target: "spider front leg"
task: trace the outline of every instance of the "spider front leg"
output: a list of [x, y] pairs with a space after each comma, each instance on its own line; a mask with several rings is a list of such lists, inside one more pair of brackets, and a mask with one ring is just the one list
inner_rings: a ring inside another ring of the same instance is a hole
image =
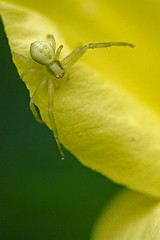
[[39, 116], [35, 107], [34, 102], [35, 99], [40, 89], [45, 86], [46, 82], [46, 80], [45, 80], [43, 81], [42, 81], [34, 93], [30, 100], [30, 101], [29, 105], [34, 117], [36, 121], [43, 124], [44, 123], [40, 117]]
[[33, 68], [31, 68], [21, 74], [20, 77], [22, 79], [29, 73], [33, 72], [37, 69]]
[[63, 47], [63, 45], [60, 45], [57, 50], [56, 53], [55, 58], [58, 59], [59, 59], [60, 53]]
[[59, 140], [58, 133], [55, 120], [53, 112], [54, 95], [54, 86], [53, 79], [49, 79], [48, 82], [48, 113], [52, 129], [53, 133], [54, 136], [58, 147], [61, 155], [62, 160], [64, 160], [64, 155], [61, 144]]
[[61, 62], [64, 67], [66, 67], [68, 62], [72, 60], [77, 53], [78, 53], [81, 48], [76, 48], [76, 49], [64, 58]]
[[76, 63], [83, 54], [89, 49], [101, 48], [105, 48], [113, 46], [123, 46], [134, 47], [134, 45], [129, 43], [123, 42], [107, 42], [105, 43], [92, 43], [88, 44], [83, 47], [79, 49], [80, 48], [75, 49], [71, 54], [62, 60], [62, 62], [61, 62], [65, 69], [68, 69], [69, 68]]

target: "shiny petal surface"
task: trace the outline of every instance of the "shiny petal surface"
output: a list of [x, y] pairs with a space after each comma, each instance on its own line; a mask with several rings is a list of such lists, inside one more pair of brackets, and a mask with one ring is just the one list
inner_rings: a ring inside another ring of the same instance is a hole
[[94, 240], [107, 240], [105, 239], [114, 240], [156, 240], [160, 240], [160, 202], [158, 201], [136, 193], [127, 191], [122, 193], [114, 199], [111, 203], [104, 211], [98, 221], [96, 225], [91, 239]]
[[[79, 62], [69, 70], [70, 77], [69, 81], [62, 81], [61, 87], [55, 90], [55, 107], [54, 109], [60, 140], [66, 148], [70, 151], [85, 165], [103, 174], [111, 179], [132, 189], [156, 196], [160, 197], [160, 121], [159, 116], [150, 107], [145, 105], [142, 101], [131, 92], [114, 82], [119, 80], [118, 75], [115, 79], [116, 73], [113, 79], [99, 73], [97, 70]], [[54, 21], [49, 21], [46, 17], [28, 9], [0, 2], [0, 12], [10, 44], [11, 50], [19, 53], [29, 58], [29, 48], [31, 43], [38, 40], [46, 40], [47, 33], [53, 33], [57, 41], [57, 45], [64, 44], [63, 58], [69, 51], [65, 42], [58, 32]], [[37, 64], [35, 72], [27, 75], [24, 79], [26, 85], [30, 92], [31, 97], [42, 80], [50, 78], [42, 66]], [[50, 122], [48, 116], [48, 97], [47, 86], [39, 94], [36, 103], [40, 110], [41, 116], [50, 129]], [[14, 61], [20, 75], [33, 65], [14, 55]], [[128, 56], [128, 62], [134, 54], [134, 49], [126, 48], [121, 48], [119, 54]], [[97, 57], [96, 61], [100, 64], [102, 59], [95, 54], [100, 50], [94, 50], [93, 54]], [[108, 51], [103, 48], [103, 52]]]

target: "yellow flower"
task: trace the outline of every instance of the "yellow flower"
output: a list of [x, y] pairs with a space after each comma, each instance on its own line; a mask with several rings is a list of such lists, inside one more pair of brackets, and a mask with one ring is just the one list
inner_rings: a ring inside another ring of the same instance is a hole
[[[159, 60], [158, 47], [159, 32], [155, 31], [160, 21], [158, 10], [160, 5], [154, 1], [154, 9], [150, 10], [152, 6], [142, 1], [135, 1], [131, 7], [127, 1], [115, 2], [97, 1], [92, 2], [78, 1], [69, 5], [69, 1], [55, 2], [54, 14], [49, 1], [42, 5], [36, 5], [38, 9], [43, 6], [50, 19], [29, 9], [6, 3], [0, 1], [0, 12], [10, 44], [11, 50], [28, 57], [31, 43], [38, 40], [46, 40], [47, 34], [54, 34], [58, 46], [63, 43], [64, 47], [62, 57], [66, 56], [70, 51], [64, 39], [69, 43], [71, 47], [87, 42], [122, 41], [130, 42], [136, 44], [136, 49], [120, 48], [89, 51], [84, 58], [70, 69], [70, 79], [62, 84], [60, 88], [55, 90], [55, 104], [54, 111], [60, 140], [65, 148], [72, 152], [83, 164], [103, 174], [113, 180], [135, 190], [155, 196], [160, 196], [160, 129], [159, 106]], [[48, 95], [47, 88], [43, 88], [34, 102], [39, 108], [42, 119], [50, 129], [51, 127], [48, 115]], [[23, 79], [32, 96], [44, 76], [40, 65], [36, 71], [28, 75]], [[20, 75], [30, 67], [30, 64], [14, 55], [14, 61]], [[62, 12], [68, 4], [68, 10], [61, 18], [60, 5], [63, 4]], [[77, 22], [72, 21], [77, 15]]]
[[[84, 57], [69, 70], [70, 77], [68, 81], [62, 81], [60, 88], [55, 89], [54, 104], [54, 112], [60, 140], [64, 147], [70, 151], [85, 165], [101, 173], [114, 181], [137, 191], [153, 196], [160, 197], [160, 101], [159, 89], [160, 85], [159, 76], [159, 40], [160, 36], [159, 29], [160, 19], [159, 14], [160, 4], [156, 1], [138, 1], [130, 2], [126, 0], [119, 1], [99, 0], [52, 1], [48, 0], [44, 2], [32, 0], [29, 4], [39, 12], [16, 5], [0, 2], [0, 12], [9, 42], [11, 50], [30, 58], [30, 44], [35, 41], [47, 41], [47, 34], [54, 34], [57, 45], [63, 44], [62, 58], [78, 46], [91, 42], [120, 41], [135, 43], [136, 49], [122, 48], [117, 48], [88, 51]], [[123, 240], [127, 239], [134, 240], [158, 240], [160, 230], [159, 225], [160, 205], [159, 201], [130, 191], [123, 193], [111, 202], [98, 221], [92, 235], [92, 240]], [[46, 76], [41, 66], [37, 64], [37, 70], [25, 76], [24, 81], [32, 97], [36, 89]], [[35, 101], [40, 111], [41, 117], [46, 124], [51, 130], [51, 125], [48, 113], [48, 90], [45, 86], [39, 93]], [[33, 65], [16, 56], [12, 57], [20, 75]]]
[[160, 240], [160, 202], [156, 200], [133, 192], [125, 191], [115, 198], [103, 212], [96, 225], [92, 234], [92, 240], [107, 240], [105, 239], [114, 240]]

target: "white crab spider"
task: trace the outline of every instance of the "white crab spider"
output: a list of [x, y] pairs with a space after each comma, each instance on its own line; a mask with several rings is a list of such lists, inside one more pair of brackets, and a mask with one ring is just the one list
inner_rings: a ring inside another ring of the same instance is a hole
[[[50, 74], [51, 78], [49, 79], [43, 80], [37, 88], [30, 100], [30, 108], [36, 121], [43, 123], [38, 114], [34, 105], [34, 101], [38, 93], [43, 86], [48, 82], [48, 113], [53, 133], [61, 155], [62, 159], [64, 159], [64, 155], [61, 144], [59, 140], [57, 129], [53, 113], [54, 81], [56, 79], [60, 79], [64, 77], [67, 73], [68, 69], [74, 65], [85, 52], [89, 49], [100, 48], [104, 48], [114, 46], [124, 46], [135, 47], [132, 44], [124, 42], [118, 42], [92, 43], [88, 44], [81, 48], [77, 48], [70, 54], [62, 60], [59, 59], [60, 53], [64, 45], [60, 45], [56, 51], [56, 43], [53, 35], [48, 35], [52, 41], [52, 45], [48, 42], [42, 41], [38, 41], [31, 43], [30, 48], [30, 55], [33, 60], [38, 63], [45, 66], [47, 72]], [[33, 63], [30, 59], [18, 53], [12, 52], [15, 55], [22, 58], [24, 60]], [[21, 74], [21, 79], [27, 74], [32, 72], [36, 70], [35, 68], [30, 68], [25, 72]]]

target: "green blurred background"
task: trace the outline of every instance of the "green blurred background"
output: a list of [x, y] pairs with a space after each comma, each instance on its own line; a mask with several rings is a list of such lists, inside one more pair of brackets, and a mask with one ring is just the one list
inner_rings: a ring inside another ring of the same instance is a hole
[[29, 101], [29, 95], [24, 83], [20, 80], [15, 67], [11, 59], [10, 51], [5, 34], [3, 30], [2, 22], [0, 22], [0, 75], [1, 83], [0, 91], [1, 105], [0, 132], [1, 136], [0, 167], [0, 240], [8, 240], [12, 239], [21, 240], [29, 239], [48, 240], [54, 239], [59, 240], [88, 240], [90, 236], [91, 230], [98, 216], [106, 203], [121, 188], [101, 175], [81, 165], [74, 156], [65, 150], [66, 159], [62, 161], [53, 137], [51, 131], [45, 126], [38, 124], [34, 119], [28, 105]]

